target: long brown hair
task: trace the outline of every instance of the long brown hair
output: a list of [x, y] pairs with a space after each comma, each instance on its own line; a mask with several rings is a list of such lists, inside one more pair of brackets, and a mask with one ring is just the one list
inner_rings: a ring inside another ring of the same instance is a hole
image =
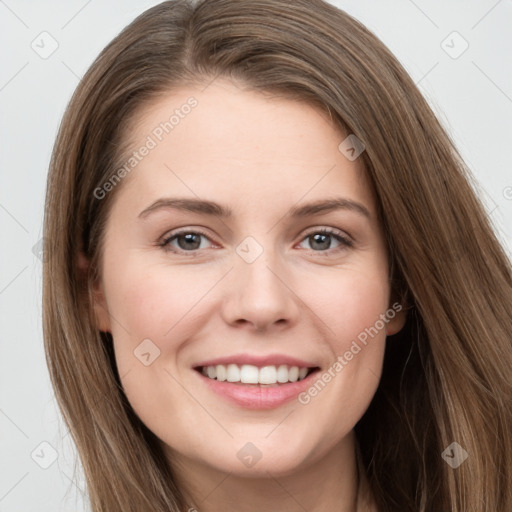
[[[100, 200], [94, 194], [120, 166], [126, 142], [122, 128], [153, 98], [183, 84], [209, 83], [218, 76], [231, 78], [250, 88], [313, 104], [327, 112], [344, 133], [356, 135], [366, 146], [361, 158], [377, 199], [391, 260], [393, 293], [407, 303], [408, 315], [403, 331], [388, 339], [381, 382], [370, 407], [355, 428], [368, 480], [380, 511], [423, 512], [507, 512], [512, 510], [512, 267], [474, 190], [478, 187], [451, 140], [400, 63], [372, 33], [346, 13], [320, 0], [177, 0], [159, 4], [140, 15], [104, 49], [78, 85], [64, 116], [54, 148], [48, 179], [44, 225], [43, 322], [46, 357], [56, 397], [83, 464], [93, 512], [170, 512], [188, 508], [156, 439], [134, 413], [123, 392], [108, 334], [95, 329], [91, 287], [99, 275], [104, 227], [110, 206], [122, 183]], [[455, 441], [470, 455], [461, 465], [453, 469], [441, 454]], [[78, 269], [80, 250], [91, 261], [91, 272], [85, 277]]]

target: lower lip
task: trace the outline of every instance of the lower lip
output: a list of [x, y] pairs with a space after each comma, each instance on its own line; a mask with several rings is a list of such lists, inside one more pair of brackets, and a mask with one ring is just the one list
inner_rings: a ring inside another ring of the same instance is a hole
[[270, 409], [278, 407], [294, 399], [311, 385], [312, 378], [317, 374], [318, 370], [315, 370], [302, 380], [293, 383], [281, 384], [274, 386], [263, 386], [252, 384], [247, 384], [233, 383], [225, 381], [220, 381], [206, 377], [199, 372], [194, 370], [207, 386], [213, 391], [238, 406], [248, 409]]

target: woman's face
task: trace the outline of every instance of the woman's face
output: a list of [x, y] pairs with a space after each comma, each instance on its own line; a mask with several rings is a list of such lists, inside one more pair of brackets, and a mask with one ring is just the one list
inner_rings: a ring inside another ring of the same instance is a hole
[[[364, 177], [361, 159], [345, 145], [338, 149], [345, 138], [321, 112], [304, 104], [240, 89], [227, 80], [217, 80], [203, 90], [194, 87], [178, 89], [154, 103], [135, 119], [129, 132], [133, 152], [121, 183], [101, 189], [116, 195], [106, 228], [101, 281], [96, 289], [98, 328], [112, 333], [118, 369], [127, 398], [142, 422], [162, 441], [167, 453], [176, 459], [235, 473], [286, 474], [312, 463], [341, 447], [370, 403], [380, 380], [386, 334], [385, 324], [391, 307], [385, 240], [377, 219], [375, 200]], [[394, 312], [386, 328], [393, 333], [403, 326], [403, 313]], [[328, 201], [339, 201], [336, 208], [313, 207]]]

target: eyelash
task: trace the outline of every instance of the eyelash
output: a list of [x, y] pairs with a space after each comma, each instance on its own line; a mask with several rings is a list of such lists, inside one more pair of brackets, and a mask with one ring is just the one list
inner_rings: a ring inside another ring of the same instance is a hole
[[[340, 251], [344, 249], [353, 247], [354, 243], [351, 239], [343, 235], [338, 231], [328, 228], [322, 228], [313, 230], [306, 234], [301, 241], [301, 242], [313, 235], [318, 234], [330, 235], [338, 241], [341, 245], [339, 248], [329, 249], [322, 251], [317, 251], [310, 249], [309, 252], [319, 253], [327, 256], [334, 252]], [[209, 236], [204, 232], [198, 229], [191, 230], [189, 229], [183, 229], [176, 232], [172, 233], [161, 242], [158, 245], [166, 251], [178, 254], [188, 253], [192, 256], [196, 256], [199, 249], [195, 249], [190, 251], [186, 251], [181, 249], [171, 248], [170, 243], [173, 240], [184, 234], [194, 234], [201, 235], [211, 241]]]

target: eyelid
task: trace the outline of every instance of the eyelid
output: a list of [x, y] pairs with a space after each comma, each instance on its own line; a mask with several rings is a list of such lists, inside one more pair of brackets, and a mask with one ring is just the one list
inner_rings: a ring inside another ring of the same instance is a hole
[[[166, 248], [169, 244], [170, 240], [174, 239], [180, 235], [190, 233], [199, 234], [207, 238], [210, 242], [214, 243], [210, 235], [200, 228], [192, 228], [187, 227], [183, 228], [178, 228], [169, 232], [162, 236], [157, 244]], [[197, 251], [180, 251], [183, 252], [198, 252]], [[172, 252], [174, 251], [168, 249]]]
[[338, 236], [344, 239], [349, 242], [353, 243], [354, 241], [350, 235], [344, 231], [334, 228], [322, 226], [320, 227], [316, 227], [312, 228], [306, 232], [303, 236], [304, 238], [313, 234], [320, 233], [324, 233]]
[[341, 247], [325, 250], [327, 251], [316, 251], [310, 250], [310, 252], [321, 254], [328, 256], [340, 251], [351, 248], [355, 245], [355, 242], [351, 236], [344, 232], [335, 228], [327, 227], [316, 227], [318, 228], [313, 228], [303, 235], [300, 242], [304, 241], [306, 239], [310, 236], [317, 233], [326, 234], [338, 239], [341, 245]]

